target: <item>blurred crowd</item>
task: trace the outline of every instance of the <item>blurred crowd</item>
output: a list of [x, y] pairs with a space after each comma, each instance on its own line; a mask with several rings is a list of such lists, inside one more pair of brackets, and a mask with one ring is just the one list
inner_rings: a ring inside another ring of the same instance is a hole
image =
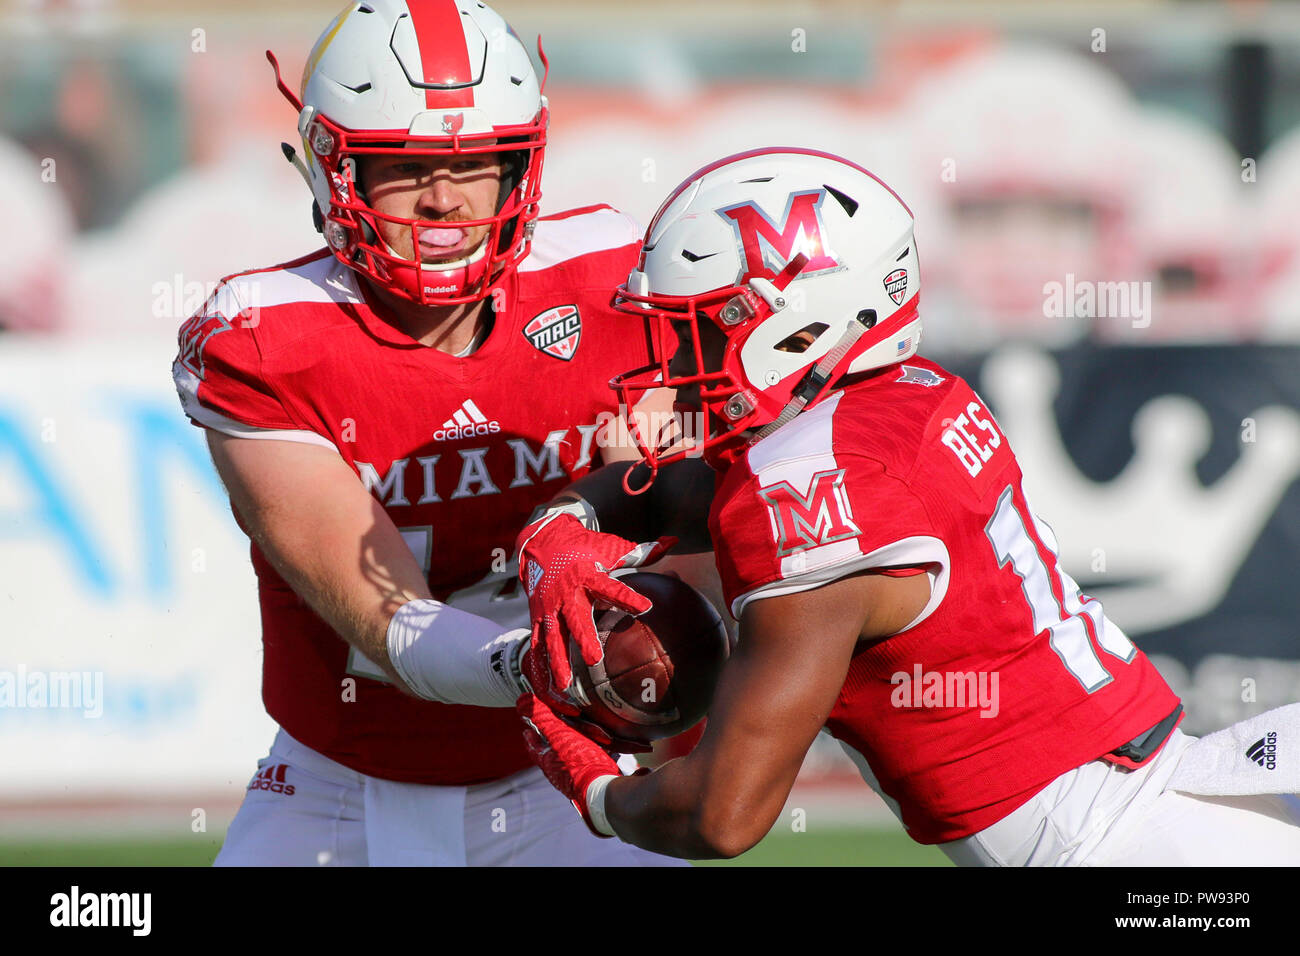
[[[907, 83], [884, 66], [859, 81], [815, 85], [754, 81], [700, 85], [666, 67], [640, 90], [570, 80], [550, 88], [554, 121], [544, 177], [544, 213], [591, 202], [608, 202], [645, 222], [668, 189], [698, 166], [738, 149], [764, 145], [808, 145], [839, 153], [881, 174], [915, 210], [926, 286], [922, 303], [930, 352], [973, 351], [1011, 336], [1059, 346], [1083, 339], [1140, 344], [1300, 340], [1300, 130], [1274, 136], [1260, 156], [1241, 156], [1202, 114], [1147, 103], [1108, 66], [1107, 59], [1047, 44], [997, 38], [906, 69]], [[306, 187], [279, 154], [279, 141], [296, 139], [293, 112], [277, 97], [257, 37], [240, 49], [179, 50], [160, 63], [93, 48], [47, 70], [15, 57], [0, 68], [0, 210], [11, 227], [0, 232], [0, 328], [43, 333], [170, 333], [224, 274], [296, 257], [319, 246]], [[306, 36], [286, 38], [281, 55], [291, 79], [306, 53]]]

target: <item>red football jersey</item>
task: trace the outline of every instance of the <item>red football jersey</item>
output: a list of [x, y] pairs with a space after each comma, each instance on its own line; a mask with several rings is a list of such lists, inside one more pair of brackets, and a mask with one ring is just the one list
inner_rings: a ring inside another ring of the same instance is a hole
[[[535, 508], [600, 461], [601, 428], [618, 409], [609, 378], [649, 360], [644, 337], [626, 335], [624, 319], [608, 308], [612, 290], [636, 263], [639, 233], [632, 221], [603, 205], [539, 219], [530, 253], [496, 305], [491, 331], [475, 352], [462, 358], [421, 345], [388, 321], [363, 282], [325, 250], [286, 265], [228, 278], [202, 312], [183, 325], [174, 373], [185, 411], [195, 424], [238, 436], [301, 440], [336, 449], [380, 502], [427, 571], [431, 592], [441, 600], [496, 573], [503, 589], [515, 584], [499, 572], [520, 528]], [[514, 711], [423, 702], [401, 693], [301, 601], [254, 544], [251, 557], [258, 577], [264, 640], [263, 698], [269, 714], [293, 737], [354, 770], [389, 780], [463, 786], [499, 778], [530, 766]], [[355, 701], [344, 701], [344, 678], [355, 677]]]
[[[985, 405], [962, 378], [918, 357], [849, 386], [755, 445], [724, 476], [709, 520], [727, 600], [738, 619], [748, 601], [809, 589], [866, 569], [919, 569], [931, 577], [931, 598], [921, 614], [897, 635], [857, 650], [827, 725], [919, 843], [938, 843], [965, 837], [1000, 820], [1064, 772], [1108, 754], [1169, 716], [1179, 701], [1149, 661], [1059, 566], [1053, 534], [1029, 509], [1016, 456]], [[808, 625], [809, 650], [815, 649], [816, 625]]]

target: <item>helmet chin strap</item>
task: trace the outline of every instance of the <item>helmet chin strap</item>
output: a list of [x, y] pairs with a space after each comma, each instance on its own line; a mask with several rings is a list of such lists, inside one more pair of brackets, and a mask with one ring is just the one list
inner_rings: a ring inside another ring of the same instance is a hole
[[799, 414], [829, 386], [834, 370], [862, 335], [875, 324], [877, 316], [874, 309], [863, 309], [849, 325], [834, 346], [808, 371], [795, 389], [793, 396], [775, 420], [756, 430], [749, 443], [753, 444], [773, 433]]
[[294, 148], [289, 143], [281, 142], [281, 150], [285, 158], [302, 176], [308, 187], [309, 191], [313, 189], [310, 175], [303, 161], [298, 157]]
[[323, 233], [324, 219], [318, 203], [314, 197], [314, 191], [310, 175], [304, 162], [297, 154], [293, 146], [285, 142], [281, 142], [281, 151], [287, 161], [299, 172], [307, 186], [309, 193], [313, 195], [312, 208], [313, 224], [317, 233]]

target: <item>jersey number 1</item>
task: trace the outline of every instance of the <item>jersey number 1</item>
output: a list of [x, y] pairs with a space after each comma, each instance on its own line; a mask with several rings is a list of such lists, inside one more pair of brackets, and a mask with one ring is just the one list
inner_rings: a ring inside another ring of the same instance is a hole
[[1021, 580], [1023, 592], [1032, 612], [1035, 633], [1049, 632], [1049, 644], [1070, 674], [1078, 680], [1087, 693], [1092, 693], [1114, 679], [1103, 665], [1089, 638], [1085, 617], [1090, 620], [1099, 646], [1108, 653], [1127, 663], [1136, 655], [1136, 648], [1116, 626], [1108, 626], [1098, 601], [1082, 602], [1077, 583], [1061, 568], [1056, 550], [1047, 542], [1053, 535], [1034, 518], [1033, 527], [1051, 558], [1051, 567], [1045, 562], [1029, 526], [1014, 500], [1013, 488], [1009, 485], [1001, 494], [994, 514], [985, 529], [1001, 568], [1009, 564]]

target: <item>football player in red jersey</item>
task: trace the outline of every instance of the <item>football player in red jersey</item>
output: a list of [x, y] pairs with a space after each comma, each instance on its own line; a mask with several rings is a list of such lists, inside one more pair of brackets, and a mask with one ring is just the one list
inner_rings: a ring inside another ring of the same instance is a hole
[[[837, 157], [802, 149], [764, 149], [732, 156], [696, 172], [667, 199], [648, 228], [639, 264], [615, 298], [621, 310], [644, 317], [676, 351], [617, 381], [623, 392], [664, 381], [706, 415], [702, 453], [722, 474], [709, 521], [718, 565], [741, 638], [720, 679], [703, 739], [693, 752], [647, 775], [619, 779], [606, 752], [530, 694], [518, 702], [531, 754], [594, 830], [655, 851], [689, 858], [734, 856], [757, 844], [778, 818], [810, 743], [823, 727], [833, 734], [917, 842], [938, 845], [956, 862], [987, 865], [1289, 863], [1300, 861], [1300, 830], [1281, 795], [1300, 789], [1300, 758], [1275, 741], [1300, 742], [1300, 705], [1278, 709], [1197, 742], [1177, 729], [1183, 706], [1145, 656], [1061, 568], [1053, 535], [1026, 501], [1018, 462], [990, 410], [963, 380], [920, 356], [919, 269], [911, 212], [892, 190], [869, 172]], [[683, 454], [642, 444], [652, 469]]]
[[[529, 761], [513, 712], [530, 637], [527, 600], [506, 560], [530, 515], [576, 478], [592, 491], [568, 504], [590, 521], [596, 485], [617, 486], [637, 455], [607, 384], [615, 372], [648, 359], [645, 343], [613, 324], [608, 293], [636, 263], [639, 230], [606, 205], [538, 217], [548, 107], [527, 53], [510, 27], [484, 4], [467, 0], [370, 0], [349, 5], [322, 34], [308, 58], [299, 94], [278, 83], [296, 110], [305, 152], [284, 151], [308, 179], [326, 248], [293, 262], [226, 278], [202, 311], [183, 325], [174, 373], [185, 413], [203, 428], [238, 521], [250, 536], [264, 626], [263, 702], [281, 729], [226, 837], [219, 864], [658, 864], [677, 862], [593, 837]], [[577, 574], [582, 595], [643, 611], [646, 601], [601, 576]], [[652, 560], [659, 550], [622, 541], [612, 554], [592, 551], [605, 568]], [[564, 523], [534, 527], [540, 553]], [[545, 680], [545, 654], [527, 657]]]

